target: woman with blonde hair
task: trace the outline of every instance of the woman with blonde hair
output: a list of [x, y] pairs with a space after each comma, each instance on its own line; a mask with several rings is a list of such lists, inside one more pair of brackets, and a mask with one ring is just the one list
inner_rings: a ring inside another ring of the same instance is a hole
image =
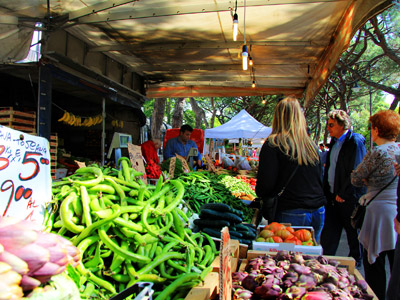
[[[306, 121], [300, 105], [297, 99], [293, 97], [286, 97], [279, 102], [275, 108], [271, 134], [267, 139], [262, 148], [260, 154], [256, 191], [259, 198], [263, 199], [278, 194], [287, 183], [285, 190], [279, 197], [275, 217], [272, 221], [302, 226], [313, 226], [316, 240], [318, 240], [324, 224], [324, 219], [326, 198], [325, 198], [320, 174], [321, 170], [318, 150], [317, 146], [308, 135]], [[288, 181], [292, 174], [292, 178]]]
[[351, 174], [351, 181], [354, 186], [367, 186], [367, 193], [360, 198], [359, 202], [362, 204], [368, 204], [363, 224], [360, 231], [358, 238], [364, 249], [363, 256], [363, 262], [366, 280], [380, 300], [385, 299], [386, 283], [385, 258], [387, 255], [391, 269], [393, 263], [397, 234], [393, 225], [393, 220], [396, 216], [397, 212], [397, 193], [398, 179], [395, 175], [394, 163], [396, 162], [395, 155], [400, 155], [400, 150], [395, 140], [400, 131], [400, 116], [397, 112], [390, 110], [383, 110], [373, 115], [369, 118], [372, 141], [377, 145], [370, 151], [365, 156], [363, 160]]

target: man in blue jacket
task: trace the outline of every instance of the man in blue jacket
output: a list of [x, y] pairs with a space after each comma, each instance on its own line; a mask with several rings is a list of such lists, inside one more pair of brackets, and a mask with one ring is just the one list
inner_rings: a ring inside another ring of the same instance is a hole
[[324, 189], [327, 200], [325, 216], [325, 224], [321, 236], [321, 244], [324, 255], [335, 255], [339, 244], [343, 228], [345, 229], [349, 248], [349, 256], [353, 257], [356, 261], [357, 267], [361, 267], [362, 257], [362, 247], [358, 240], [358, 231], [351, 226], [350, 219], [351, 215], [358, 200], [366, 191], [365, 187], [363, 188], [354, 187], [351, 183], [351, 173], [359, 165], [366, 153], [365, 142], [365, 138], [361, 135], [350, 131], [351, 122], [350, 118], [346, 112], [342, 110], [332, 110], [328, 116], [328, 132], [332, 138], [327, 156], [324, 178]]
[[196, 164], [200, 167], [202, 166], [202, 161], [200, 152], [198, 150], [196, 143], [190, 139], [191, 133], [193, 132], [193, 128], [189, 125], [186, 124], [181, 126], [178, 137], [173, 138], [169, 139], [166, 144], [163, 155], [165, 160], [169, 158], [173, 157], [177, 154], [186, 158], [187, 158], [190, 149], [193, 148], [197, 149], [198, 155], [196, 159], [197, 160]]

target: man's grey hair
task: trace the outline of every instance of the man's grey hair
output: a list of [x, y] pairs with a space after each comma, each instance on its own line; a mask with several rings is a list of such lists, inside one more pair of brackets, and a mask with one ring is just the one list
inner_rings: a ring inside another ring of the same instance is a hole
[[351, 121], [349, 116], [344, 110], [340, 110], [336, 109], [329, 112], [328, 117], [332, 119], [335, 119], [339, 125], [344, 125], [344, 129], [346, 130], [350, 128], [351, 126]]

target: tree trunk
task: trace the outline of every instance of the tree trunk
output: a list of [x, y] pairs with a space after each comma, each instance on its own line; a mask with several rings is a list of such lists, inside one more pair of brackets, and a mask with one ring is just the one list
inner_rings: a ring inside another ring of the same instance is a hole
[[208, 122], [207, 122], [204, 110], [200, 108], [196, 101], [193, 97], [190, 97], [190, 103], [193, 111], [195, 115], [195, 128], [201, 128], [203, 121], [207, 129], [208, 128]]
[[214, 128], [216, 113], [216, 111], [214, 99], [215, 98], [211, 97], [210, 100], [211, 101], [212, 113], [210, 121], [210, 128]]
[[152, 138], [161, 138], [161, 132], [163, 123], [166, 99], [162, 98], [156, 98], [154, 104], [154, 109], [152, 115], [152, 119], [151, 134]]
[[182, 126], [183, 122], [183, 114], [184, 108], [185, 98], [177, 98], [176, 100], [175, 98], [175, 103], [173, 115], [172, 126], [174, 128], [179, 128]]

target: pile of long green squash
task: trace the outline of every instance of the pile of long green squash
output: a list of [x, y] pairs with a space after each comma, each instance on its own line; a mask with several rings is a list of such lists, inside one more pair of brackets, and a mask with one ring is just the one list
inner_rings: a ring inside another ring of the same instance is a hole
[[82, 299], [108, 299], [137, 282], [154, 282], [154, 296], [156, 300], [184, 298], [192, 287], [200, 283], [211, 269], [211, 264], [217, 252], [214, 241], [206, 233], [193, 233], [186, 226], [188, 220], [186, 214], [178, 207], [186, 190], [180, 180], [168, 180], [164, 182], [161, 176], [155, 186], [143, 184], [138, 178], [142, 174], [132, 169], [127, 158], [120, 159], [121, 169], [103, 169], [97, 166], [84, 167], [77, 170], [75, 174], [53, 183], [53, 198], [51, 212], [46, 215], [45, 220], [46, 231], [55, 232], [71, 240], [82, 253], [82, 261], [75, 270]]

